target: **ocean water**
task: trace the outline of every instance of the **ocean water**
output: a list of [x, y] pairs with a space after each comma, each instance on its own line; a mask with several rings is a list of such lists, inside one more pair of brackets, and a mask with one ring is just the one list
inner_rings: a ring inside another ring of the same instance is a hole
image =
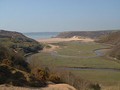
[[60, 33], [58, 32], [27, 32], [29, 33], [24, 33], [24, 35], [30, 38], [36, 39], [40, 39], [43, 38], [41, 39], [46, 38], [51, 38], [56, 36]]

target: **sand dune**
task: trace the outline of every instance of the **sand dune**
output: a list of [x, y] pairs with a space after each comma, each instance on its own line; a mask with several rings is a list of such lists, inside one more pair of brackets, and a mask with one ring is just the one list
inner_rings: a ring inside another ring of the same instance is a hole
[[90, 42], [95, 41], [93, 39], [87, 38], [79, 38], [76, 36], [75, 36], [71, 38], [55, 38], [41, 39], [37, 39], [37, 41], [44, 43], [55, 43], [67, 41], [77, 41]]

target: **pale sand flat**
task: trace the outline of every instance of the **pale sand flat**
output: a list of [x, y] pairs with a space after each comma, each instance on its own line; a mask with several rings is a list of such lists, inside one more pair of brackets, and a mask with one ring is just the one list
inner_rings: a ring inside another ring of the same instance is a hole
[[55, 43], [69, 41], [76, 41], [89, 42], [93, 42], [95, 40], [88, 38], [80, 38], [73, 36], [75, 37], [69, 38], [55, 38], [41, 39], [37, 39], [38, 42], [47, 43]]

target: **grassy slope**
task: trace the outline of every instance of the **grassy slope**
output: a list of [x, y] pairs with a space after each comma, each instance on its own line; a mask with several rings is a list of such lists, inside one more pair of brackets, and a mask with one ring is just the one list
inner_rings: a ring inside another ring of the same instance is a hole
[[114, 45], [114, 46], [111, 52], [110, 51], [110, 56], [114, 57], [120, 60], [120, 31], [116, 32], [115, 32], [105, 36], [101, 37], [97, 42], [110, 44]]
[[[33, 53], [37, 52], [42, 49], [42, 45], [40, 44], [36, 41], [25, 36], [21, 33], [8, 31], [0, 30], [0, 84], [7, 84], [5, 83], [17, 86], [45, 86], [46, 84], [46, 82], [41, 80], [39, 80], [33, 76], [30, 72], [31, 70], [28, 63], [25, 61], [26, 59], [24, 56], [29, 53]], [[27, 78], [26, 76], [27, 74]]]
[[111, 44], [116, 45], [120, 43], [120, 31], [118, 31], [116, 32], [111, 33], [108, 35], [102, 36], [98, 42]]
[[2, 30], [0, 30], [0, 44], [1, 44], [11, 49], [13, 49], [22, 54], [23, 53], [24, 54], [28, 53], [32, 53], [33, 51], [33, 53], [38, 51], [42, 49], [42, 45], [40, 44], [36, 41], [23, 35], [22, 33], [14, 32]]

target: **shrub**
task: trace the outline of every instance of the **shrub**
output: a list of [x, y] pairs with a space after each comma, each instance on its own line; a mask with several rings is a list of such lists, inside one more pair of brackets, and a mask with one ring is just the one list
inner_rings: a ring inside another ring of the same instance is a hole
[[43, 49], [43, 46], [38, 44], [34, 45], [28, 46], [22, 46], [24, 52], [27, 53], [37, 53], [38, 51]]
[[34, 68], [36, 69], [32, 69], [31, 74], [32, 72], [32, 75], [36, 76], [34, 77], [41, 81], [46, 81], [48, 77], [48, 73], [43, 69], [39, 68]]
[[4, 59], [10, 59], [10, 53], [9, 49], [5, 47], [2, 45], [0, 45], [0, 61], [2, 61]]
[[101, 90], [101, 86], [100, 88], [99, 84], [93, 84], [89, 86], [91, 87], [89, 88], [93, 88], [95, 90]]
[[46, 49], [47, 47], [48, 49], [52, 47], [50, 45], [46, 45]]
[[29, 81], [29, 86], [34, 87], [45, 87], [47, 85], [46, 82], [38, 80], [34, 80], [30, 82]]
[[10, 83], [11, 81], [12, 85], [17, 86], [23, 86], [27, 85], [27, 82], [25, 76], [24, 78], [24, 74], [18, 71], [16, 72], [13, 74], [12, 74]]
[[57, 83], [62, 83], [60, 76], [54, 73], [55, 74], [50, 74], [49, 78], [48, 79], [48, 80], [53, 82], [54, 83], [59, 84]]
[[13, 54], [12, 56], [12, 60], [14, 64], [12, 65], [18, 69], [30, 72], [29, 64], [25, 61], [25, 59], [22, 55], [18, 54]]
[[55, 83], [66, 83], [74, 87], [78, 90], [101, 90], [98, 88], [100, 88], [99, 84], [95, 84], [89, 81], [85, 80], [80, 77], [76, 76], [70, 72], [68, 71], [63, 71], [57, 70], [57, 74], [50, 74], [49, 80], [54, 82]]
[[11, 75], [11, 73], [8, 67], [6, 66], [0, 66], [0, 84], [2, 84], [6, 83], [8, 79]]
[[12, 61], [7, 59], [3, 59], [5, 60], [2, 60], [2, 63], [10, 66], [12, 65]]
[[7, 79], [7, 77], [3, 75], [5, 74], [0, 72], [0, 84], [2, 84], [6, 83]]

